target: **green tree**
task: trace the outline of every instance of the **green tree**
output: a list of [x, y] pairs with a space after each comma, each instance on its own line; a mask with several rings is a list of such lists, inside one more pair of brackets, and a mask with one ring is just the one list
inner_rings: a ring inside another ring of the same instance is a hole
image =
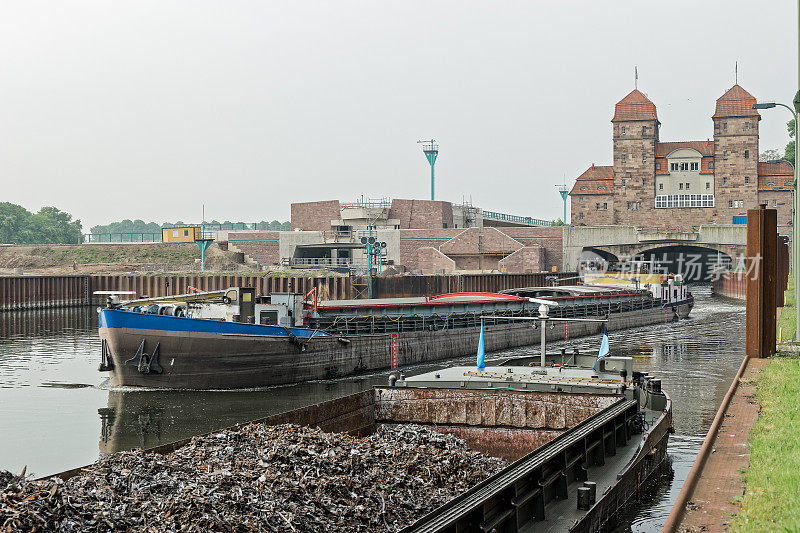
[[787, 125], [789, 136], [791, 140], [789, 142], [786, 146], [784, 158], [783, 159], [789, 162], [794, 166], [795, 160], [795, 120], [791, 119]]
[[82, 229], [80, 220], [71, 220], [73, 216], [54, 207], [43, 207], [38, 213], [33, 214], [23, 207], [15, 204], [5, 202], [0, 204], [0, 242], [7, 243], [30, 244], [72, 244], [82, 242]]
[[551, 225], [554, 226], [563, 226], [568, 225], [560, 218], [557, 219], [551, 222]]

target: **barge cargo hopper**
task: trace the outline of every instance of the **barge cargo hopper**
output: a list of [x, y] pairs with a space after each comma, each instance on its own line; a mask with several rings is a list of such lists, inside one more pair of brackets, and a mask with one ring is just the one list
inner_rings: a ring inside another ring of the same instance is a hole
[[[465, 440], [472, 449], [511, 461], [511, 465], [404, 528], [405, 532], [508, 531], [602, 531], [610, 528], [614, 515], [630, 500], [637, 497], [645, 480], [658, 468], [664, 458], [671, 425], [671, 401], [660, 389], [660, 382], [632, 372], [632, 359], [609, 357], [596, 372], [564, 367], [529, 367], [524, 359], [479, 371], [474, 368], [458, 367], [408, 378], [401, 376], [393, 386], [375, 388], [326, 402], [274, 415], [252, 422], [273, 425], [290, 423], [366, 437], [382, 424], [422, 424], [437, 432], [453, 434]], [[147, 450], [153, 453], [169, 453], [188, 443], [189, 439]], [[81, 473], [80, 468], [58, 474], [63, 480]], [[595, 501], [585, 499], [589, 486], [594, 490]], [[578, 356], [581, 363], [590, 362], [586, 356]]]

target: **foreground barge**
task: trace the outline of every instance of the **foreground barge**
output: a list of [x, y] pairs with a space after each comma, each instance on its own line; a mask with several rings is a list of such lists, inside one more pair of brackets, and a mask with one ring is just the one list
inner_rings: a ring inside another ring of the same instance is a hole
[[[393, 375], [394, 386], [376, 388], [334, 400], [264, 418], [254, 423], [307, 425], [329, 432], [346, 432], [356, 436], [368, 436], [382, 426], [414, 424], [439, 433], [452, 434], [466, 441], [473, 450], [512, 461], [508, 466], [405, 527], [405, 532], [508, 531], [603, 531], [611, 528], [614, 515], [630, 500], [638, 496], [642, 485], [664, 460], [671, 423], [671, 403], [658, 381], [633, 371], [631, 358], [609, 357], [600, 361], [596, 372], [585, 368], [552, 366], [544, 367], [529, 366], [526, 359], [515, 359], [502, 366], [488, 367], [481, 371], [473, 367], [458, 367], [412, 377]], [[175, 451], [192, 441], [188, 439], [147, 451], [162, 453]], [[386, 464], [387, 476], [394, 470], [409, 468], [409, 464]], [[435, 468], [419, 476], [419, 484], [437, 476]], [[60, 474], [63, 479], [82, 474], [81, 468]], [[595, 360], [578, 354], [575, 359], [582, 365]]]

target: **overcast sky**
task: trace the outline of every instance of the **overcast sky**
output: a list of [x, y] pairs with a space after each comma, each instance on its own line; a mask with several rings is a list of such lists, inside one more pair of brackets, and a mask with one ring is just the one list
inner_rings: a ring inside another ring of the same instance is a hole
[[[437, 199], [459, 202], [465, 197], [484, 209], [549, 219], [561, 216], [561, 200], [554, 186], [565, 178], [569, 185], [590, 163], [611, 164], [611, 120], [614, 104], [634, 88], [634, 65], [639, 68], [639, 87], [657, 105], [662, 141], [711, 138], [714, 101], [734, 84], [734, 61], [739, 61], [739, 83], [760, 100], [791, 102], [797, 87], [797, 9], [795, 1], [541, 1], [506, 2], [424, 1], [122, 1], [1, 1], [0, 6], [0, 199], [34, 209], [54, 205], [83, 220], [84, 228], [124, 218], [164, 221], [199, 221], [203, 202], [208, 220], [288, 220], [290, 202], [365, 197], [428, 198], [430, 193], [429, 166], [416, 140], [434, 137], [440, 142], [436, 188]], [[787, 110], [762, 111], [761, 149], [785, 147]]]

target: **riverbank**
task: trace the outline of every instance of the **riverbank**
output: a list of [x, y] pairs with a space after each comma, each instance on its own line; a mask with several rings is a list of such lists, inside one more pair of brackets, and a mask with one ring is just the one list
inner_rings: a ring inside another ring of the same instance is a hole
[[744, 496], [741, 500], [741, 508], [732, 523], [731, 531], [761, 531], [774, 530], [795, 531], [800, 530], [800, 437], [800, 357], [796, 356], [774, 358], [757, 379], [757, 400], [761, 407], [757, 422], [749, 437], [750, 465], [744, 474], [745, 486]]

